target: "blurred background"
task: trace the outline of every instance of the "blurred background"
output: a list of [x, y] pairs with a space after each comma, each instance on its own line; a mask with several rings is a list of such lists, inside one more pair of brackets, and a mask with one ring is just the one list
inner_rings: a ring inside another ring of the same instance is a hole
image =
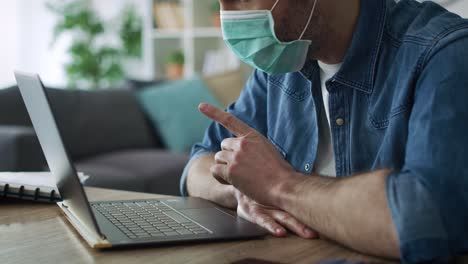
[[[69, 66], [73, 59], [82, 58], [87, 51], [93, 55], [107, 53], [103, 58], [120, 57], [114, 60], [114, 68], [103, 79], [116, 83], [121, 77], [143, 80], [184, 77], [189, 78], [196, 74], [213, 75], [239, 68], [240, 64], [224, 46], [222, 42], [219, 21], [219, 3], [215, 0], [193, 0], [79, 0], [55, 1], [45, 0], [17, 0], [0, 2], [0, 27], [5, 40], [0, 45], [0, 56], [3, 60], [0, 66], [0, 87], [14, 84], [12, 69], [16, 68], [40, 73], [47, 85], [62, 86], [69, 84], [71, 75], [81, 73], [80, 65], [72, 64], [76, 67], [73, 73]], [[92, 44], [93, 48], [83, 44], [81, 51], [78, 42], [85, 44]], [[94, 62], [88, 60], [85, 66], [92, 67]], [[81, 86], [89, 86], [85, 82]]]
[[[86, 19], [86, 15], [77, 13], [81, 11], [90, 12], [96, 22], [101, 24], [103, 32], [96, 33], [92, 42], [97, 46], [104, 46], [113, 49], [110, 53], [123, 51], [123, 44], [129, 44], [130, 53], [124, 54], [115, 63], [119, 66], [109, 73], [112, 83], [124, 78], [147, 80], [165, 78], [168, 74], [172, 79], [182, 75], [186, 78], [192, 77], [196, 74], [212, 75], [238, 68], [240, 64], [224, 46], [222, 42], [218, 16], [219, 7], [216, 0], [189, 0], [78, 0], [74, 1], [28, 0], [15, 0], [0, 2], [0, 30], [3, 36], [0, 46], [0, 57], [3, 61], [0, 65], [0, 88], [14, 84], [12, 70], [16, 68], [40, 73], [46, 84], [59, 87], [67, 85], [72, 74], [65, 66], [71, 63], [74, 55], [70, 48], [81, 36], [76, 29], [90, 30], [79, 19]], [[440, 2], [451, 10], [468, 18], [468, 1], [456, 0], [440, 0]], [[68, 18], [67, 24], [57, 38], [57, 26]], [[65, 13], [56, 8], [67, 8], [64, 3], [70, 3]], [[74, 22], [73, 15], [77, 15]], [[112, 57], [115, 53], [106, 56]], [[51, 9], [51, 4], [56, 9]]]
[[[48, 89], [49, 99], [71, 158], [77, 169], [91, 176], [86, 184], [90, 186], [175, 195], [179, 194], [178, 183], [193, 144], [200, 141], [210, 121], [197, 112], [199, 102], [209, 102], [223, 109], [237, 99], [247, 78], [252, 70], [240, 62], [223, 44], [219, 16], [220, 5], [217, 0], [10, 0], [0, 2], [0, 116], [0, 171], [39, 171], [48, 170], [46, 162], [15, 82], [13, 69], [39, 73]], [[442, 5], [464, 17], [468, 17], [468, 0], [438, 0]]]

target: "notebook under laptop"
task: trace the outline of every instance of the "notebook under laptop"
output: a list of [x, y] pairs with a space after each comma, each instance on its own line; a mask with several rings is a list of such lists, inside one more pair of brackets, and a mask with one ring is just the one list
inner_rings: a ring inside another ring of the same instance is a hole
[[55, 178], [56, 183], [63, 200], [58, 204], [71, 223], [92, 248], [112, 248], [126, 246], [179, 243], [184, 242], [255, 238], [267, 235], [265, 230], [238, 217], [229, 211], [221, 208], [208, 201], [195, 198], [174, 198], [168, 199], [89, 202], [65, 147], [44, 87], [38, 75], [15, 72], [16, 79], [26, 106], [50, 169]]

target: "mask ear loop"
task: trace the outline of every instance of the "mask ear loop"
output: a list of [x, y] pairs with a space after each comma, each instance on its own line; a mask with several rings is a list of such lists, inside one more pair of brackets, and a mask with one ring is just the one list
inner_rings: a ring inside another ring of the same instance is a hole
[[[307, 23], [299, 39], [299, 40], [303, 40], [302, 39], [306, 32], [311, 22], [313, 16], [315, 12], [317, 2], [319, 1], [317, 0], [315, 0], [312, 10]], [[278, 2], [274, 5], [276, 6], [276, 5]]]
[[270, 11], [273, 12], [273, 11], [276, 7], [279, 2], [279, 0], [277, 0], [273, 6]]

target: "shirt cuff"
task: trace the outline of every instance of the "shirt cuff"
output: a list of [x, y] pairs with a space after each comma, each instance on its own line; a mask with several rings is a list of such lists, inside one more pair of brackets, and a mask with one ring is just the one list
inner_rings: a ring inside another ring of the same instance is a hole
[[443, 264], [450, 256], [449, 239], [448, 235], [441, 212], [440, 203], [436, 200], [437, 194], [431, 191], [432, 188], [418, 179], [418, 176], [403, 172], [392, 174], [387, 177], [386, 189], [388, 204], [398, 234], [400, 245], [400, 253], [402, 263], [416, 263], [439, 260]]

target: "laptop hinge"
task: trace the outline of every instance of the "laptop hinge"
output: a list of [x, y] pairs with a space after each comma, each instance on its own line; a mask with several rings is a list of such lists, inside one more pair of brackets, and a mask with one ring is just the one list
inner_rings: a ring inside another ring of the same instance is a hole
[[105, 235], [101, 234], [98, 234], [94, 232], [90, 232], [79, 220], [69, 209], [67, 205], [62, 202], [58, 202], [57, 204], [70, 222], [78, 232], [92, 248], [100, 249], [105, 248], [111, 248], [112, 244], [106, 239]]

